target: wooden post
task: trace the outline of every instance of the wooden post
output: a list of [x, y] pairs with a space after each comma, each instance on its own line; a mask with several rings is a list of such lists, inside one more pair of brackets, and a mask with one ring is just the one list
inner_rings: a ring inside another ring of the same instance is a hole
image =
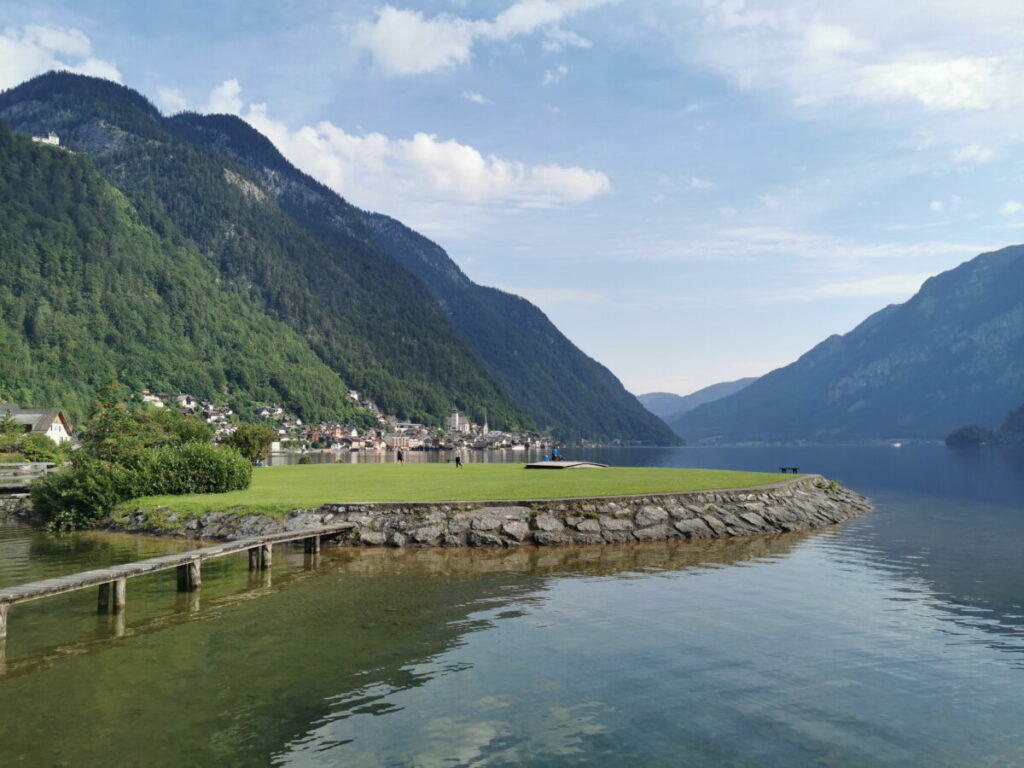
[[273, 545], [269, 543], [260, 545], [260, 570], [270, 570], [272, 563], [272, 549]]
[[123, 612], [115, 612], [113, 619], [113, 636], [119, 638], [125, 636], [126, 630], [125, 614]]
[[110, 605], [111, 582], [107, 582], [99, 585], [98, 590], [98, 595], [97, 612], [101, 614], [109, 613]]
[[0, 642], [3, 642], [6, 637], [7, 631], [7, 621], [9, 604], [5, 603], [0, 603]]
[[321, 544], [319, 536], [315, 536], [311, 537], [304, 538], [304, 550], [306, 554], [318, 554], [320, 551], [320, 546]]
[[260, 564], [260, 547], [253, 547], [248, 550], [248, 557], [249, 571], [259, 570]]
[[126, 592], [127, 578], [119, 578], [113, 582], [112, 597], [112, 609], [115, 614], [120, 614], [125, 610], [126, 598]]
[[190, 562], [188, 566], [189, 591], [194, 591], [200, 588], [202, 584], [201, 573], [201, 561], [197, 559]]
[[197, 559], [183, 565], [177, 566], [177, 587], [179, 592], [191, 592], [201, 588], [201, 561]]

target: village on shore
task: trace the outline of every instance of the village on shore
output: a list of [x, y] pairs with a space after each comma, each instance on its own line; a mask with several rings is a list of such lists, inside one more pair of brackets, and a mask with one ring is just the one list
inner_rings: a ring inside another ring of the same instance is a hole
[[[271, 445], [271, 453], [327, 451], [337, 452], [438, 451], [458, 449], [475, 450], [549, 450], [558, 444], [552, 437], [534, 431], [510, 432], [491, 429], [485, 420], [483, 424], [474, 423], [463, 413], [453, 408], [443, 428], [402, 420], [384, 413], [372, 402], [353, 390], [348, 393], [348, 397], [377, 419], [378, 426], [361, 428], [349, 423], [322, 421], [316, 424], [304, 422], [278, 405], [270, 405], [260, 408], [253, 415], [276, 430], [278, 437]], [[202, 418], [214, 428], [217, 440], [233, 433], [241, 422], [230, 406], [217, 404], [207, 398], [198, 398], [186, 393], [162, 393], [143, 390], [140, 396], [142, 402], [158, 408], [176, 408], [185, 414]]]

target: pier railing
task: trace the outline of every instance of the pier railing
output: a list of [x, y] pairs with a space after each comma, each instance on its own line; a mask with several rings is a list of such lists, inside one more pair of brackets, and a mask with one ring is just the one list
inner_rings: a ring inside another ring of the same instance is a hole
[[24, 462], [20, 463], [0, 463], [0, 490], [12, 491], [25, 490], [32, 481], [44, 476], [55, 469], [56, 465], [51, 462]]

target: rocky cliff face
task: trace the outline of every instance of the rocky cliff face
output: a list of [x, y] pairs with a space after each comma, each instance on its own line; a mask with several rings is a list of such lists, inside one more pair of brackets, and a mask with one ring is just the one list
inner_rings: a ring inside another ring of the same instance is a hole
[[792, 364], [764, 376], [739, 393], [698, 408], [671, 421], [670, 425], [688, 441], [738, 442], [804, 439], [834, 441], [899, 437], [940, 439], [961, 424], [999, 424], [1024, 398], [1024, 246], [1016, 246], [985, 254], [928, 280], [910, 301], [881, 310], [848, 334], [827, 339]]

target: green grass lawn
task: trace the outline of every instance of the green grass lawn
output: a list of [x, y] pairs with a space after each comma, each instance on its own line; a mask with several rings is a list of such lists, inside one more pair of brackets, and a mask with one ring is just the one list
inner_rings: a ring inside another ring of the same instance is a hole
[[255, 469], [251, 486], [247, 490], [216, 494], [145, 497], [121, 505], [119, 511], [161, 507], [187, 516], [213, 511], [257, 512], [277, 516], [297, 508], [314, 508], [330, 502], [526, 500], [532, 499], [605, 496], [679, 492], [747, 487], [779, 482], [785, 478], [777, 474], [695, 469], [638, 468], [617, 467], [569, 470], [526, 470], [519, 464], [468, 464], [459, 470], [452, 464], [353, 464], [297, 465]]

